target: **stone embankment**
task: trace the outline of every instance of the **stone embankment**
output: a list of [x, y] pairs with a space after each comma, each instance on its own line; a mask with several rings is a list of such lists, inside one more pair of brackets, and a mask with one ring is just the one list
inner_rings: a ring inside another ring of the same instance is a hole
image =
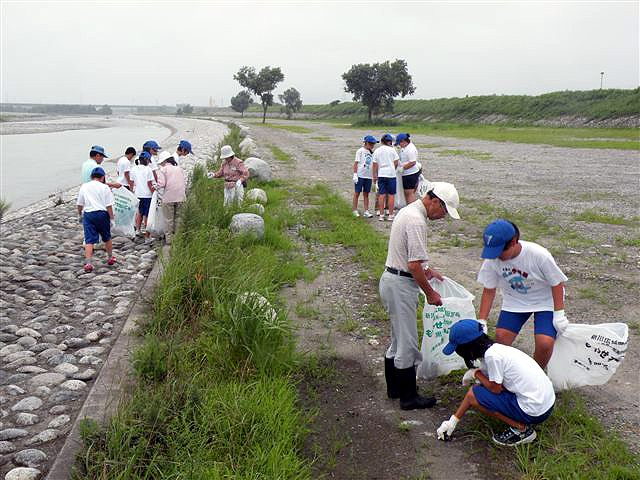
[[[140, 290], [156, 259], [160, 240], [150, 244], [121, 237], [114, 237], [114, 254], [118, 262], [112, 267], [107, 265], [105, 252], [99, 249], [94, 255], [94, 270], [90, 274], [83, 271], [82, 227], [77, 223], [74, 188], [63, 196], [64, 203], [55, 207], [50, 199], [14, 213], [2, 223], [0, 241], [0, 423], [0, 474], [9, 479], [40, 479], [55, 459], [101, 369], [134, 303], [151, 298], [151, 292]], [[225, 133], [226, 127], [218, 123], [200, 120], [164, 118], [163, 122], [172, 124], [177, 130], [160, 144], [172, 152], [181, 138], [192, 142], [195, 154], [180, 162], [187, 171], [210, 158], [216, 144]]]

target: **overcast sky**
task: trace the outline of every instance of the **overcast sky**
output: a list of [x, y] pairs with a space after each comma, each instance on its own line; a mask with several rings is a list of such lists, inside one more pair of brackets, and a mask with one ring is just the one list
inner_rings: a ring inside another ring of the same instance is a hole
[[534, 94], [562, 90], [586, 90], [600, 87], [600, 71], [604, 71], [604, 88], [636, 88], [639, 83], [639, 10], [637, 1], [562, 2], [558, 1], [374, 2], [276, 2], [50, 1], [0, 1], [2, 18], [1, 101], [18, 102], [173, 105], [180, 102], [206, 106], [211, 96], [216, 105], [229, 105], [229, 99], [241, 89], [232, 76], [242, 66], [280, 66], [286, 78], [275, 91], [276, 95], [292, 85], [300, 91], [304, 104], [352, 99], [344, 91], [341, 76], [353, 64], [405, 59], [417, 90], [412, 98], [431, 98], [494, 94]]

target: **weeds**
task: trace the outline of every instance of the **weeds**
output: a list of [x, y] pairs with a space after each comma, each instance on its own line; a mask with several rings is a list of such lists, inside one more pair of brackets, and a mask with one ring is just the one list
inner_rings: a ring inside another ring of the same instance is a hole
[[3, 199], [0, 199], [0, 221], [6, 213], [7, 213], [10, 208], [11, 204]]
[[268, 146], [272, 153], [274, 158], [277, 162], [282, 163], [287, 165], [291, 165], [295, 163], [295, 161], [290, 155], [283, 151], [275, 145], [268, 145]]
[[593, 210], [588, 210], [574, 216], [574, 220], [587, 222], [588, 223], [597, 223], [617, 225], [624, 225], [631, 226], [636, 225], [640, 222], [640, 217], [634, 217], [630, 219], [622, 216], [617, 216]]

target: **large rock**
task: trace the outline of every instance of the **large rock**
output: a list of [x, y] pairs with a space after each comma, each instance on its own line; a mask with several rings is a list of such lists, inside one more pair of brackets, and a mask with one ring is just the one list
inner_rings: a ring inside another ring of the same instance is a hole
[[252, 153], [257, 151], [257, 146], [255, 142], [252, 138], [248, 137], [241, 141], [239, 145], [240, 147], [243, 151]]
[[249, 190], [246, 194], [245, 198], [250, 201], [257, 202], [263, 204], [267, 204], [267, 196], [265, 191], [258, 188], [254, 188]]
[[272, 174], [269, 166], [267, 162], [263, 160], [256, 157], [250, 157], [244, 160], [244, 164], [249, 171], [249, 178], [254, 178], [260, 182], [272, 182]]
[[264, 220], [259, 215], [248, 213], [241, 213], [233, 216], [229, 227], [231, 232], [238, 234], [249, 234], [261, 240], [264, 236]]

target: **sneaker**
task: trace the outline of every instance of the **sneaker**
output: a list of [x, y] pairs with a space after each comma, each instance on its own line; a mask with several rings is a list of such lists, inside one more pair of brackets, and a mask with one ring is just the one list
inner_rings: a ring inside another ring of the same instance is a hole
[[388, 209], [385, 208], [384, 213], [386, 215], [388, 215], [389, 212]]
[[114, 265], [116, 262], [115, 257], [111, 256], [107, 261], [107, 264], [110, 266]]
[[378, 218], [379, 221], [384, 221], [384, 217], [383, 215], [379, 215]]
[[93, 268], [92, 264], [90, 263], [88, 263], [84, 265], [84, 270], [87, 274], [88, 273], [92, 272]]
[[393, 214], [389, 215], [386, 219], [388, 221], [393, 221], [394, 217], [395, 219], [395, 214]]
[[353, 210], [353, 212], [352, 212], [354, 217], [359, 217], [360, 215], [358, 211], [359, 210]]
[[374, 216], [367, 210], [366, 209], [363, 213], [363, 217], [368, 218], [370, 218]]
[[492, 437], [494, 442], [499, 445], [506, 446], [516, 446], [533, 442], [537, 436], [535, 430], [528, 425], [525, 431], [521, 432], [511, 427], [499, 434], [497, 434]]

